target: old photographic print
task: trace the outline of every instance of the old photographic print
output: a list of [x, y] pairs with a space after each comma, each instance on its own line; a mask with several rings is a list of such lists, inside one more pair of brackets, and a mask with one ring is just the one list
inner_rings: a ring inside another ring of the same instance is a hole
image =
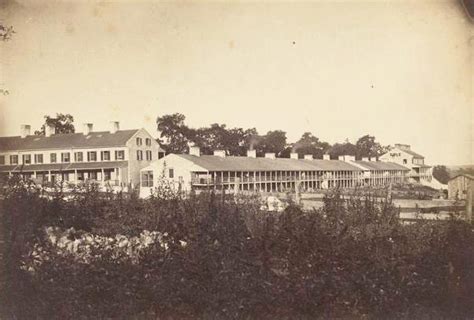
[[0, 319], [474, 319], [474, 250], [473, 197], [474, 193], [473, 120], [474, 2], [469, 0], [219, 1], [190, 1], [0, 0]]

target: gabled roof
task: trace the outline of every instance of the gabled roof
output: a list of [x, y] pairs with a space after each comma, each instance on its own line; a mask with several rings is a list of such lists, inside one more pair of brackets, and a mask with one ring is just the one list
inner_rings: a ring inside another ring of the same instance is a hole
[[135, 129], [133, 130], [120, 130], [115, 133], [111, 133], [108, 131], [93, 132], [87, 135], [82, 133], [62, 134], [56, 134], [49, 137], [44, 136], [30, 135], [24, 138], [19, 136], [7, 137], [0, 137], [0, 151], [27, 150], [55, 149], [72, 148], [106, 147], [115, 147], [124, 146], [129, 139], [137, 132], [140, 130]]
[[365, 168], [367, 168], [367, 170], [399, 170], [410, 171], [410, 169], [399, 164], [391, 162], [375, 161], [355, 161], [355, 163]]
[[208, 155], [197, 156], [186, 154], [178, 154], [175, 155], [190, 161], [208, 171], [335, 171], [339, 170], [354, 171], [362, 171], [361, 169], [344, 161], [336, 160], [303, 160], [284, 158], [268, 159], [270, 158], [258, 158], [229, 156], [223, 157]]
[[459, 177], [463, 176], [471, 180], [474, 180], [474, 175], [468, 174], [462, 173], [464, 174], [459, 174], [450, 179], [449, 181], [453, 180]]
[[397, 148], [397, 149], [409, 154], [415, 158], [424, 159], [424, 156], [421, 155], [411, 150], [404, 149], [400, 148]]

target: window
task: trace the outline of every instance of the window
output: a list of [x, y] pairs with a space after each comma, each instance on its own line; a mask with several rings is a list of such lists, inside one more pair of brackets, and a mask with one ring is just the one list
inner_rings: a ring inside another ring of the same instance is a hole
[[18, 164], [18, 155], [10, 155], [10, 164]]
[[151, 139], [150, 138], [146, 138], [145, 141], [147, 146], [151, 146]]
[[35, 154], [34, 157], [34, 162], [37, 164], [42, 164], [43, 162], [43, 154]]
[[125, 156], [124, 158], [124, 151], [122, 150], [119, 150], [115, 151], [115, 160], [124, 160]]
[[112, 180], [111, 179], [111, 171], [104, 171], [104, 181]]
[[403, 164], [407, 164], [407, 159], [403, 159]]
[[97, 173], [96, 171], [92, 171], [88, 173], [88, 179], [95, 180], [97, 180]]
[[74, 155], [74, 161], [77, 162], [83, 162], [83, 152], [75, 152]]
[[152, 152], [151, 150], [147, 150], [146, 153], [146, 160], [148, 160], [148, 161], [152, 160]]
[[160, 152], [159, 150], [158, 155], [158, 159], [160, 159], [164, 157], [165, 155], [165, 153], [164, 152]]
[[51, 153], [50, 156], [50, 163], [56, 163], [57, 161], [57, 154], [55, 153]]
[[137, 150], [137, 160], [143, 160], [143, 152], [141, 150]]
[[171, 169], [168, 170], [168, 174], [169, 178], [174, 178], [174, 169], [169, 168]]
[[138, 138], [137, 136], [136, 141], [137, 146], [141, 146], [142, 144], [142, 138]]
[[65, 153], [61, 153], [61, 162], [70, 162], [70, 153], [68, 152], [63, 152]]
[[87, 160], [90, 161], [97, 161], [97, 152], [95, 151], [90, 151], [88, 152], [87, 153]]
[[4, 165], [5, 163], [5, 156], [4, 155], [0, 155], [0, 165]]
[[144, 171], [143, 173], [142, 171], [141, 183], [142, 181], [141, 186], [144, 187], [153, 187], [153, 172], [151, 171]]
[[101, 151], [101, 160], [104, 161], [109, 161], [110, 159], [110, 151]]
[[31, 155], [27, 154], [22, 156], [23, 164], [31, 164]]

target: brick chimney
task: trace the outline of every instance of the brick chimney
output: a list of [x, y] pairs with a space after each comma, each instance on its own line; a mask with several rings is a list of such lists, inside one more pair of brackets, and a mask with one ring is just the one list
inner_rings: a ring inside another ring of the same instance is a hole
[[189, 149], [189, 154], [192, 155], [199, 157], [200, 157], [200, 150], [199, 146], [190, 146]]
[[256, 150], [247, 150], [247, 157], [251, 158], [255, 158], [257, 157], [256, 154]]
[[305, 160], [313, 160], [314, 159], [312, 154], [305, 154], [304, 157]]
[[84, 135], [88, 135], [88, 134], [92, 133], [93, 128], [93, 124], [91, 123], [84, 123], [83, 126], [83, 133]]
[[45, 135], [46, 137], [50, 137], [51, 135], [55, 134], [55, 126], [50, 124], [46, 124], [45, 127]]
[[293, 159], [298, 159], [299, 158], [298, 153], [290, 153], [290, 158]]
[[30, 135], [31, 127], [32, 126], [24, 124], [20, 126], [20, 133], [22, 138], [24, 138], [29, 135]]
[[110, 124], [110, 133], [114, 134], [115, 133], [120, 130], [119, 123], [118, 121], [111, 121]]
[[213, 154], [215, 155], [213, 156], [216, 156], [224, 158], [226, 157], [226, 151], [224, 150], [214, 150]]
[[271, 159], [275, 159], [276, 158], [275, 153], [265, 153], [265, 158]]

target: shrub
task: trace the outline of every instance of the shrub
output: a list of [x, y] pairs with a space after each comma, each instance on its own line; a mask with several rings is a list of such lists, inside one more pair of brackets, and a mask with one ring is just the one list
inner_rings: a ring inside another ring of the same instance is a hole
[[46, 196], [40, 188], [18, 182], [6, 187], [2, 207], [4, 219], [3, 228], [7, 235], [8, 276], [3, 287], [4, 317], [24, 319], [127, 318], [193, 318], [261, 318], [265, 319], [322, 318], [469, 318], [473, 316], [474, 282], [474, 238], [471, 225], [463, 221], [432, 222], [426, 221], [405, 225], [398, 220], [398, 212], [389, 202], [359, 195], [345, 200], [338, 191], [327, 194], [321, 210], [304, 211], [292, 202], [281, 214], [262, 210], [260, 198], [207, 193], [184, 195], [167, 191], [146, 200], [122, 194], [99, 193], [92, 185], [75, 191], [66, 200], [60, 189], [54, 196]]

